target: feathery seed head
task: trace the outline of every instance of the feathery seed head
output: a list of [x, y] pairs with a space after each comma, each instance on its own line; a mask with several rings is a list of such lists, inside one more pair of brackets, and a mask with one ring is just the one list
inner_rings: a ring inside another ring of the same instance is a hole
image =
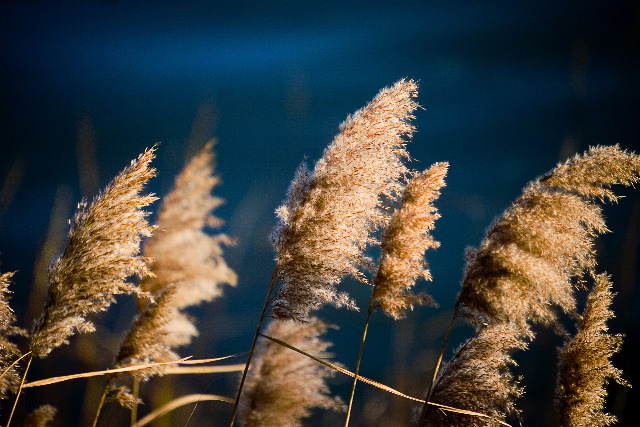
[[434, 228], [436, 219], [440, 217], [433, 203], [440, 196], [440, 190], [445, 184], [444, 179], [448, 170], [448, 163], [436, 163], [427, 170], [415, 176], [408, 184], [404, 192], [401, 206], [392, 216], [384, 232], [381, 244], [382, 256], [374, 282], [373, 299], [385, 313], [396, 319], [404, 317], [406, 309], [412, 309], [415, 304], [423, 304], [436, 305], [431, 297], [425, 294], [413, 294], [410, 290], [420, 276], [431, 281], [431, 276], [424, 258], [425, 250], [436, 249], [440, 244], [429, 234]]
[[[339, 398], [331, 397], [325, 379], [334, 375], [335, 371], [309, 358], [272, 341], [264, 342], [259, 348], [246, 381], [244, 394], [240, 402], [239, 413], [242, 423], [245, 427], [280, 426], [285, 427], [302, 426], [302, 419], [310, 416], [312, 408], [342, 410], [344, 405]], [[327, 350], [332, 344], [321, 339], [328, 326], [314, 317], [304, 324], [288, 321], [275, 320], [267, 327], [265, 334], [279, 339], [297, 348], [320, 357], [328, 357]]]
[[340, 127], [340, 131], [311, 172], [301, 165], [289, 190], [288, 199], [277, 211], [280, 222], [272, 236], [277, 255], [276, 262], [277, 282], [279, 286], [271, 312], [276, 318], [302, 320], [313, 310], [328, 304], [356, 309], [355, 304], [346, 293], [339, 293], [335, 287], [345, 275], [363, 278], [359, 268], [369, 262], [362, 251], [374, 241], [372, 233], [387, 222], [389, 216], [382, 208], [383, 198], [396, 198], [403, 188], [402, 180], [410, 173], [402, 161], [409, 157], [405, 149], [406, 140], [412, 135], [414, 128], [409, 122], [418, 105], [415, 101], [417, 86], [414, 81], [401, 80], [393, 86], [382, 90], [369, 104], [348, 118]]
[[[522, 337], [520, 328], [515, 324], [500, 323], [486, 325], [476, 332], [474, 336], [456, 351], [451, 361], [442, 367], [436, 380], [430, 401], [491, 416], [497, 420], [504, 421], [507, 416], [517, 416], [519, 412], [515, 406], [515, 400], [523, 394], [523, 390], [514, 378], [509, 368], [516, 363], [510, 356], [513, 351], [527, 348], [526, 340]], [[486, 418], [450, 412], [444, 412], [433, 406], [428, 406], [425, 426], [436, 425], [459, 426], [499, 426], [498, 422]]]
[[618, 352], [622, 344], [623, 337], [619, 334], [613, 335], [608, 333], [607, 321], [615, 316], [610, 307], [614, 295], [611, 291], [612, 284], [606, 273], [594, 276], [595, 284], [591, 291], [576, 335], [559, 352], [558, 383], [556, 393], [556, 399], [561, 418], [561, 425], [579, 427], [597, 427], [610, 425], [616, 422], [616, 417], [603, 412], [607, 393], [606, 388], [610, 378], [623, 385], [629, 385], [622, 377], [622, 372], [611, 364], [611, 357]]
[[16, 366], [10, 367], [15, 360], [20, 357], [21, 353], [16, 344], [12, 343], [9, 339], [12, 336], [26, 335], [23, 330], [14, 326], [16, 319], [15, 315], [9, 304], [9, 300], [8, 295], [12, 292], [8, 289], [15, 272], [8, 272], [0, 274], [0, 376], [0, 399], [6, 398], [8, 391], [15, 392], [19, 386], [20, 378]]
[[463, 306], [477, 316], [491, 320], [515, 322], [526, 329], [529, 321], [550, 324], [556, 323], [556, 306], [569, 313], [576, 312], [573, 285], [595, 266], [594, 237], [607, 231], [600, 207], [593, 198], [615, 200], [615, 195], [607, 188], [614, 184], [630, 185], [638, 181], [640, 176], [640, 157], [614, 147], [597, 147], [560, 165], [544, 177], [529, 184], [521, 195], [489, 229], [486, 237], [479, 248], [469, 252], [466, 270], [459, 299]]
[[149, 213], [142, 210], [158, 198], [152, 195], [143, 196], [139, 194], [148, 180], [155, 175], [155, 170], [149, 167], [155, 152], [155, 145], [143, 153], [122, 172], [89, 204], [84, 202], [80, 204], [71, 224], [68, 242], [62, 255], [53, 262], [48, 271], [50, 284], [47, 301], [44, 312], [36, 324], [31, 338], [31, 350], [35, 356], [44, 357], [55, 348], [68, 342], [69, 337], [76, 332], [90, 332], [94, 330], [93, 324], [85, 318], [88, 314], [106, 310], [115, 301], [114, 295], [125, 293], [132, 293], [141, 296], [149, 295], [125, 280], [134, 274], [143, 277], [151, 274], [147, 259], [139, 255], [141, 238], [150, 236], [154, 227], [149, 225], [146, 218]]

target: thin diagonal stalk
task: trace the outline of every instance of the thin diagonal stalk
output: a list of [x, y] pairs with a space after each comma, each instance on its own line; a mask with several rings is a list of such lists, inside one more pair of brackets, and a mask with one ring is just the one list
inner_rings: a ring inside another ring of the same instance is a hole
[[108, 383], [104, 388], [103, 392], [100, 399], [92, 425], [92, 427], [96, 427], [103, 407], [105, 402], [108, 391]]
[[[457, 316], [458, 311], [460, 303], [460, 299], [457, 299], [449, 323], [438, 357], [434, 370], [427, 394], [425, 398], [425, 402], [429, 402], [440, 366], [444, 355], [450, 334], [452, 330], [453, 324]], [[420, 417], [419, 426], [423, 425], [425, 421], [427, 407], [427, 403], [425, 403], [422, 408]]]
[[[428, 401], [407, 395], [399, 391], [381, 383], [372, 380], [366, 377], [358, 376], [358, 380], [364, 383], [375, 387], [386, 392], [388, 392], [400, 397], [420, 403], [433, 406], [442, 410], [457, 413], [486, 418], [490, 419], [504, 426], [511, 427], [511, 425], [507, 423], [483, 413], [457, 408]], [[354, 373], [332, 363], [310, 354], [283, 341], [273, 337], [265, 335], [261, 333], [260, 336], [277, 343], [307, 357], [336, 371], [349, 376], [353, 378], [356, 377]]]
[[132, 387], [132, 393], [135, 399], [131, 410], [130, 417], [130, 425], [133, 426], [137, 421], [138, 404], [138, 400], [140, 388], [140, 380], [138, 377], [134, 377]]
[[275, 268], [271, 278], [269, 288], [256, 329], [255, 333], [241, 380], [234, 404], [232, 413], [228, 427], [232, 427], [234, 423], [238, 407], [242, 391], [251, 362], [255, 348], [261, 329], [263, 321], [269, 305], [271, 294], [273, 291], [277, 275], [277, 271]]
[[7, 423], [7, 427], [9, 427], [20, 396], [24, 385], [29, 368], [33, 359], [33, 354], [30, 354], [27, 364], [24, 371], [18, 391], [17, 391], [13, 406], [10, 413]]
[[354, 372], [354, 378], [351, 390], [350, 398], [347, 410], [344, 427], [348, 426], [352, 409], [355, 392], [356, 387], [358, 379], [358, 375], [363, 355], [363, 351], [369, 325], [371, 315], [373, 311], [373, 301], [374, 303], [373, 296], [372, 297], [367, 311], [367, 315], [361, 339], [359, 351], [355, 369]]

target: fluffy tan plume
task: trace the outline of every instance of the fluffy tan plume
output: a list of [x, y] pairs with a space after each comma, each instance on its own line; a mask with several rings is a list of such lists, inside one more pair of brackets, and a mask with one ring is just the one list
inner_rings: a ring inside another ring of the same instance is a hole
[[519, 413], [515, 406], [515, 399], [523, 394], [523, 390], [514, 378], [509, 369], [515, 363], [511, 356], [512, 351], [526, 348], [526, 342], [521, 336], [521, 330], [517, 325], [502, 323], [483, 327], [465, 344], [456, 351], [451, 361], [442, 367], [437, 378], [430, 401], [491, 416], [494, 420], [480, 417], [450, 412], [444, 412], [433, 406], [428, 406], [425, 426], [457, 426], [464, 427], [497, 426], [502, 425], [495, 420], [505, 421], [507, 416], [517, 416]]
[[10, 337], [17, 336], [25, 334], [23, 330], [14, 326], [16, 319], [15, 315], [9, 304], [9, 300], [8, 295], [10, 294], [9, 287], [11, 280], [15, 272], [0, 273], [0, 399], [6, 398], [8, 391], [15, 392], [20, 384], [20, 378], [16, 366], [12, 363], [22, 355], [17, 345], [10, 341]]
[[302, 320], [313, 310], [327, 304], [356, 308], [355, 304], [346, 293], [338, 292], [335, 287], [345, 275], [362, 276], [359, 267], [369, 263], [362, 251], [373, 242], [372, 233], [387, 222], [389, 216], [380, 208], [384, 197], [395, 198], [403, 188], [402, 179], [409, 173], [402, 160], [409, 158], [404, 146], [414, 129], [409, 122], [418, 105], [414, 100], [418, 88], [414, 81], [401, 80], [394, 85], [384, 89], [366, 106], [352, 115], [341, 125], [339, 134], [325, 150], [322, 158], [317, 162], [313, 171], [309, 171], [304, 165], [300, 167], [290, 187], [287, 200], [277, 211], [279, 224], [271, 236], [277, 253], [276, 271], [279, 287], [271, 312], [276, 318]]
[[556, 306], [569, 313], [576, 312], [573, 285], [588, 271], [592, 270], [595, 264], [593, 244], [594, 237], [607, 231], [600, 207], [594, 199], [617, 199], [608, 187], [614, 184], [630, 185], [639, 181], [640, 157], [617, 146], [594, 148], [559, 165], [547, 175], [529, 184], [521, 195], [489, 229], [486, 238], [478, 249], [470, 251], [461, 293], [459, 299], [464, 307], [476, 315], [494, 322], [505, 321], [514, 322], [526, 328], [529, 321], [551, 324], [556, 322]]
[[[185, 307], [207, 301], [221, 295], [223, 284], [236, 285], [237, 277], [233, 270], [229, 268], [224, 259], [222, 245], [234, 242], [224, 234], [208, 235], [208, 228], [219, 227], [223, 221], [213, 215], [212, 211], [224, 202], [211, 194], [212, 190], [221, 181], [213, 172], [213, 142], [209, 142], [184, 168], [176, 178], [174, 187], [163, 200], [157, 221], [158, 230], [144, 245], [144, 254], [154, 260], [151, 266], [154, 276], [145, 278], [141, 284], [142, 288], [153, 295], [155, 302], [141, 301], [140, 314], [133, 323], [122, 344], [115, 366], [120, 367], [143, 363], [164, 362], [181, 359], [174, 349], [189, 344], [198, 332], [191, 319], [179, 310]], [[144, 380], [164, 372], [167, 365], [146, 370], [136, 371], [133, 375]]]
[[57, 409], [51, 405], [46, 404], [39, 407], [29, 414], [26, 419], [25, 423], [25, 427], [47, 427], [52, 423], [55, 416], [57, 412]]
[[445, 184], [444, 179], [448, 170], [448, 163], [436, 163], [427, 170], [415, 176], [408, 184], [404, 192], [401, 206], [392, 216], [383, 234], [381, 245], [382, 257], [374, 281], [373, 299], [384, 312], [395, 319], [403, 318], [407, 309], [412, 309], [415, 304], [423, 304], [436, 305], [431, 297], [423, 293], [416, 295], [410, 291], [419, 277], [431, 281], [431, 275], [424, 257], [425, 250], [439, 248], [439, 242], [435, 241], [429, 232], [434, 229], [436, 219], [440, 217], [433, 203], [440, 196], [440, 190]]
[[[330, 396], [326, 378], [335, 375], [335, 371], [307, 357], [269, 340], [261, 345], [246, 382], [246, 390], [241, 399], [239, 409], [239, 417], [245, 427], [268, 427], [272, 426], [291, 427], [302, 425], [302, 419], [309, 416], [313, 408], [341, 410], [344, 406], [340, 399]], [[321, 339], [328, 327], [317, 318], [310, 318], [307, 323], [301, 324], [296, 322], [275, 320], [266, 328], [265, 335], [272, 336], [306, 352], [321, 357], [330, 357], [326, 352], [331, 344]]]
[[606, 387], [610, 379], [624, 385], [629, 385], [622, 377], [622, 372], [611, 364], [611, 357], [618, 352], [622, 344], [622, 336], [608, 333], [607, 321], [615, 316], [610, 307], [614, 295], [611, 291], [612, 284], [606, 274], [595, 275], [595, 285], [591, 291], [576, 335], [559, 352], [558, 386], [556, 392], [557, 405], [560, 412], [562, 426], [583, 427], [597, 427], [610, 425], [616, 422], [616, 417], [603, 412], [607, 393]]
[[174, 304], [179, 308], [195, 305], [211, 300], [221, 295], [224, 284], [236, 285], [237, 275], [226, 263], [223, 257], [223, 245], [233, 244], [233, 240], [224, 234], [210, 235], [208, 229], [220, 227], [224, 222], [211, 212], [224, 203], [223, 199], [212, 195], [212, 191], [220, 182], [220, 178], [214, 174], [213, 167], [214, 156], [212, 151], [213, 141], [206, 144], [202, 150], [190, 161], [176, 178], [173, 188], [163, 199], [156, 223], [158, 228], [154, 235], [144, 246], [144, 254], [153, 259], [152, 270], [156, 276], [144, 279], [140, 287], [152, 294], [169, 286], [175, 286]]
[[76, 332], [90, 332], [94, 330], [93, 324], [85, 318], [88, 314], [106, 310], [115, 300], [114, 295], [126, 293], [148, 296], [139, 287], [125, 280], [132, 275], [143, 277], [151, 274], [147, 259], [139, 255], [141, 238], [150, 236], [154, 228], [147, 223], [147, 213], [142, 209], [157, 199], [152, 195], [140, 195], [144, 185], [156, 172], [148, 166], [154, 157], [155, 147], [145, 151], [122, 172], [89, 204], [81, 202], [71, 224], [68, 242], [62, 255], [53, 262], [48, 271], [49, 283], [48, 299], [42, 315], [37, 322], [33, 332], [30, 349], [35, 356], [44, 357], [55, 348], [68, 342], [69, 337]]

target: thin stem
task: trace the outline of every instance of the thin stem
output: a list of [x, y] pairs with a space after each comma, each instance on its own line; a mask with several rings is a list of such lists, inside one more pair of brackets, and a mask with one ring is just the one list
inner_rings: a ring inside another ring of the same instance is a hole
[[137, 417], [138, 401], [140, 386], [140, 381], [138, 377], [134, 377], [132, 387], [132, 393], [135, 399], [130, 415], [130, 425], [133, 426], [137, 421]]
[[257, 341], [260, 334], [262, 323], [268, 308], [272, 291], [273, 291], [276, 278], [276, 269], [274, 269], [270, 283], [269, 288], [256, 329], [245, 367], [243, 373], [235, 401], [229, 424], [229, 427], [232, 427], [234, 423], [241, 395], [246, 378], [251, 362]]
[[93, 423], [92, 422], [92, 427], [96, 427], [101, 413], [101, 411], [104, 405], [108, 391], [108, 385], [109, 384], [105, 385], [104, 390], [101, 396]]
[[32, 353], [29, 357], [27, 364], [24, 371], [18, 391], [17, 391], [13, 406], [10, 413], [7, 423], [7, 427], [9, 427], [20, 396], [24, 385], [29, 368], [33, 359], [33, 355]]
[[363, 355], [363, 351], [369, 325], [371, 315], [373, 311], [373, 295], [372, 297], [367, 311], [367, 315], [361, 339], [359, 351], [355, 369], [354, 372], [354, 377], [346, 416], [344, 426], [347, 427], [349, 423], [350, 418], [354, 399], [355, 391], [358, 379], [358, 375]]
[[442, 344], [438, 357], [434, 370], [427, 394], [425, 398], [425, 404], [423, 405], [418, 426], [422, 426], [426, 419], [426, 414], [428, 405], [435, 383], [436, 379], [444, 354], [453, 325], [457, 315], [460, 303], [458, 298], [454, 307], [450, 321]]

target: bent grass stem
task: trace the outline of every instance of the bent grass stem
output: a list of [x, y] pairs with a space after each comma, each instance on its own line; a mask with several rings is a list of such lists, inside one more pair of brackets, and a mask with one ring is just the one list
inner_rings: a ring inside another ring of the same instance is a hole
[[232, 427], [234, 423], [241, 395], [248, 371], [251, 363], [257, 340], [260, 335], [262, 324], [269, 305], [271, 294], [273, 291], [277, 273], [275, 268], [271, 278], [268, 292], [266, 296], [260, 317], [257, 325], [256, 330], [248, 356], [247, 360], [240, 383], [234, 404], [232, 413], [228, 427]]

